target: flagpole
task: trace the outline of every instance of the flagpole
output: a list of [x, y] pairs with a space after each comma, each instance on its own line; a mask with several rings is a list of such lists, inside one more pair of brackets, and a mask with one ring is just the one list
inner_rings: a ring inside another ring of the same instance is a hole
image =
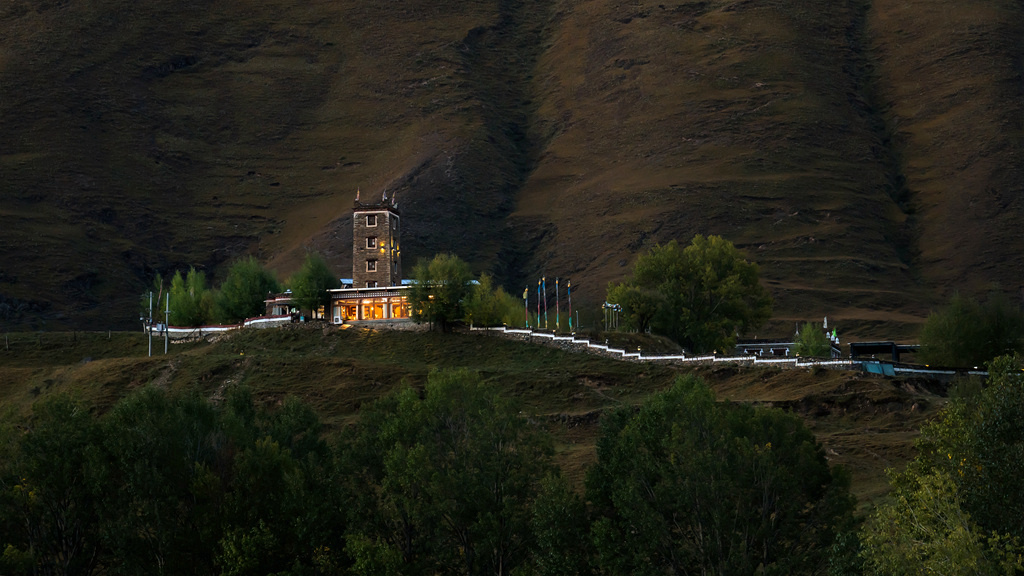
[[548, 309], [546, 297], [546, 277], [542, 277], [543, 290], [544, 298], [544, 322], [545, 330], [549, 329], [548, 328], [548, 318], [547, 309]]
[[524, 308], [525, 324], [526, 328], [529, 328], [528, 307], [528, 297], [529, 285], [524, 290], [523, 298], [524, 300]]
[[570, 333], [574, 332], [573, 331], [572, 302], [571, 301], [571, 279], [567, 283], [568, 300], [569, 312], [569, 325]]
[[560, 278], [556, 277], [556, 331], [560, 329], [560, 315], [559, 308], [560, 310], [559, 297], [559, 279]]
[[538, 330], [541, 316], [540, 312], [541, 300], [541, 292], [542, 280], [538, 280], [537, 295], [538, 293], [537, 308], [537, 326]]

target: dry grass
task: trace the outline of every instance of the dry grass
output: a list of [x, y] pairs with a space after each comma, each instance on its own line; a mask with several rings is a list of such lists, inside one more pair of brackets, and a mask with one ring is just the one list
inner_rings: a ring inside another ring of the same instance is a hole
[[[35, 400], [64, 392], [81, 398], [102, 412], [139, 386], [154, 385], [176, 390], [193, 390], [217, 400], [232, 386], [249, 386], [259, 402], [273, 406], [292, 394], [316, 407], [330, 433], [358, 418], [360, 408], [401, 385], [422, 386], [430, 370], [463, 367], [479, 372], [488, 382], [519, 400], [527, 412], [535, 414], [556, 437], [556, 459], [571, 480], [580, 485], [588, 466], [594, 462], [601, 414], [609, 408], [640, 403], [652, 393], [663, 389], [684, 371], [665, 367], [622, 362], [481, 335], [396, 333], [301, 326], [294, 329], [239, 332], [214, 344], [172, 345], [170, 356], [163, 356], [161, 346], [152, 358], [146, 357], [146, 342], [141, 334], [68, 334], [14, 334], [9, 352], [0, 348], [0, 406], [24, 417]], [[932, 389], [922, 382], [890, 380], [843, 372], [737, 368], [719, 365], [694, 370], [712, 386], [720, 400], [771, 405], [800, 414], [822, 442], [832, 462], [847, 467], [853, 474], [853, 488], [864, 508], [887, 491], [884, 468], [902, 466], [912, 455], [912, 443], [922, 422], [944, 402], [941, 389]]]

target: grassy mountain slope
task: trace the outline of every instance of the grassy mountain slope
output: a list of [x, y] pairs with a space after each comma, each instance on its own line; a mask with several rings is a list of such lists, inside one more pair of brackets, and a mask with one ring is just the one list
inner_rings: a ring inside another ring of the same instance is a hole
[[344, 276], [350, 268], [350, 204], [355, 193], [397, 192], [404, 219], [404, 254], [409, 263], [439, 251], [453, 251], [514, 289], [541, 275], [571, 277], [579, 298], [599, 301], [607, 282], [621, 278], [636, 255], [653, 244], [703, 233], [723, 234], [756, 260], [777, 301], [776, 331], [789, 330], [793, 321], [829, 315], [850, 335], [909, 336], [931, 306], [952, 289], [1018, 288], [1024, 250], [1019, 195], [1022, 184], [1021, 9], [1009, 0], [966, 6], [947, 0], [908, 2], [845, 0], [650, 2], [520, 0], [368, 2], [229, 1], [210, 5], [181, 0], [32, 1], [13, 0], [0, 7], [0, 175], [0, 319], [9, 326], [126, 325], [136, 319], [135, 299], [153, 273], [197, 264], [217, 278], [231, 258], [252, 252], [287, 276], [307, 249], [321, 250]]
[[[284, 329], [237, 332], [213, 344], [173, 344], [165, 357], [161, 341], [155, 342], [155, 355], [148, 358], [145, 338], [140, 334], [72, 333], [14, 334], [0, 350], [0, 406], [8, 418], [26, 415], [33, 401], [57, 393], [70, 393], [104, 411], [135, 388], [147, 385], [197, 392], [205, 397], [221, 398], [229, 386], [248, 385], [258, 401], [272, 406], [292, 394], [313, 405], [331, 432], [357, 419], [360, 407], [405, 383], [420, 388], [431, 370], [460, 367], [479, 372], [488, 382], [521, 401], [525, 409], [541, 418], [556, 438], [559, 465], [577, 482], [596, 457], [595, 446], [601, 413], [620, 404], [638, 404], [651, 393], [665, 388], [685, 370], [655, 365], [630, 363], [476, 334], [428, 334], [329, 328], [300, 324]], [[800, 414], [825, 446], [831, 462], [846, 466], [853, 476], [854, 490], [865, 506], [887, 489], [884, 468], [900, 466], [912, 456], [912, 442], [921, 424], [945, 402], [939, 392], [912, 380], [889, 380], [845, 372], [739, 368], [721, 365], [693, 369], [715, 389], [719, 399], [773, 405]]]

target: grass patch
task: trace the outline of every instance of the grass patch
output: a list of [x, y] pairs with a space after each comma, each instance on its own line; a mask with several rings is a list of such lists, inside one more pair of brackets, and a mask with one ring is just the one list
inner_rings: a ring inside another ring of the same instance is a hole
[[[13, 333], [11, 351], [0, 351], [0, 405], [18, 418], [27, 415], [34, 401], [63, 392], [81, 398], [102, 413], [137, 387], [151, 385], [176, 390], [193, 390], [217, 400], [232, 386], [248, 385], [259, 403], [273, 407], [292, 395], [310, 404], [321, 416], [330, 435], [359, 417], [360, 408], [401, 386], [423, 387], [431, 369], [466, 368], [480, 373], [486, 381], [523, 403], [524, 409], [541, 420], [556, 438], [556, 459], [573, 482], [581, 485], [587, 467], [595, 461], [601, 413], [612, 407], [639, 404], [651, 394], [664, 389], [679, 375], [692, 369], [709, 383], [722, 401], [747, 402], [776, 406], [800, 414], [825, 446], [832, 463], [846, 465], [854, 474], [854, 491], [867, 506], [887, 491], [884, 468], [903, 465], [912, 455], [912, 443], [920, 425], [944, 403], [943, 395], [925, 384], [876, 378], [854, 373], [740, 367], [721, 365], [681, 369], [663, 365], [631, 363], [478, 333], [447, 334], [340, 329], [312, 324], [277, 329], [236, 331], [212, 343], [174, 344], [166, 357], [161, 351], [148, 358], [146, 338], [138, 333], [87, 334], [57, 333]], [[612, 334], [608, 337], [619, 345], [655, 346], [658, 341], [643, 335]]]

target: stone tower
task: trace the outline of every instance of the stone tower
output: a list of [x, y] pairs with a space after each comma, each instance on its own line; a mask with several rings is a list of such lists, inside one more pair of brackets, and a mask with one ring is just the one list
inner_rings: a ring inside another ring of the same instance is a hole
[[402, 275], [400, 249], [400, 216], [395, 198], [388, 198], [385, 190], [379, 202], [361, 202], [357, 191], [353, 212], [353, 288], [393, 286], [401, 285]]

